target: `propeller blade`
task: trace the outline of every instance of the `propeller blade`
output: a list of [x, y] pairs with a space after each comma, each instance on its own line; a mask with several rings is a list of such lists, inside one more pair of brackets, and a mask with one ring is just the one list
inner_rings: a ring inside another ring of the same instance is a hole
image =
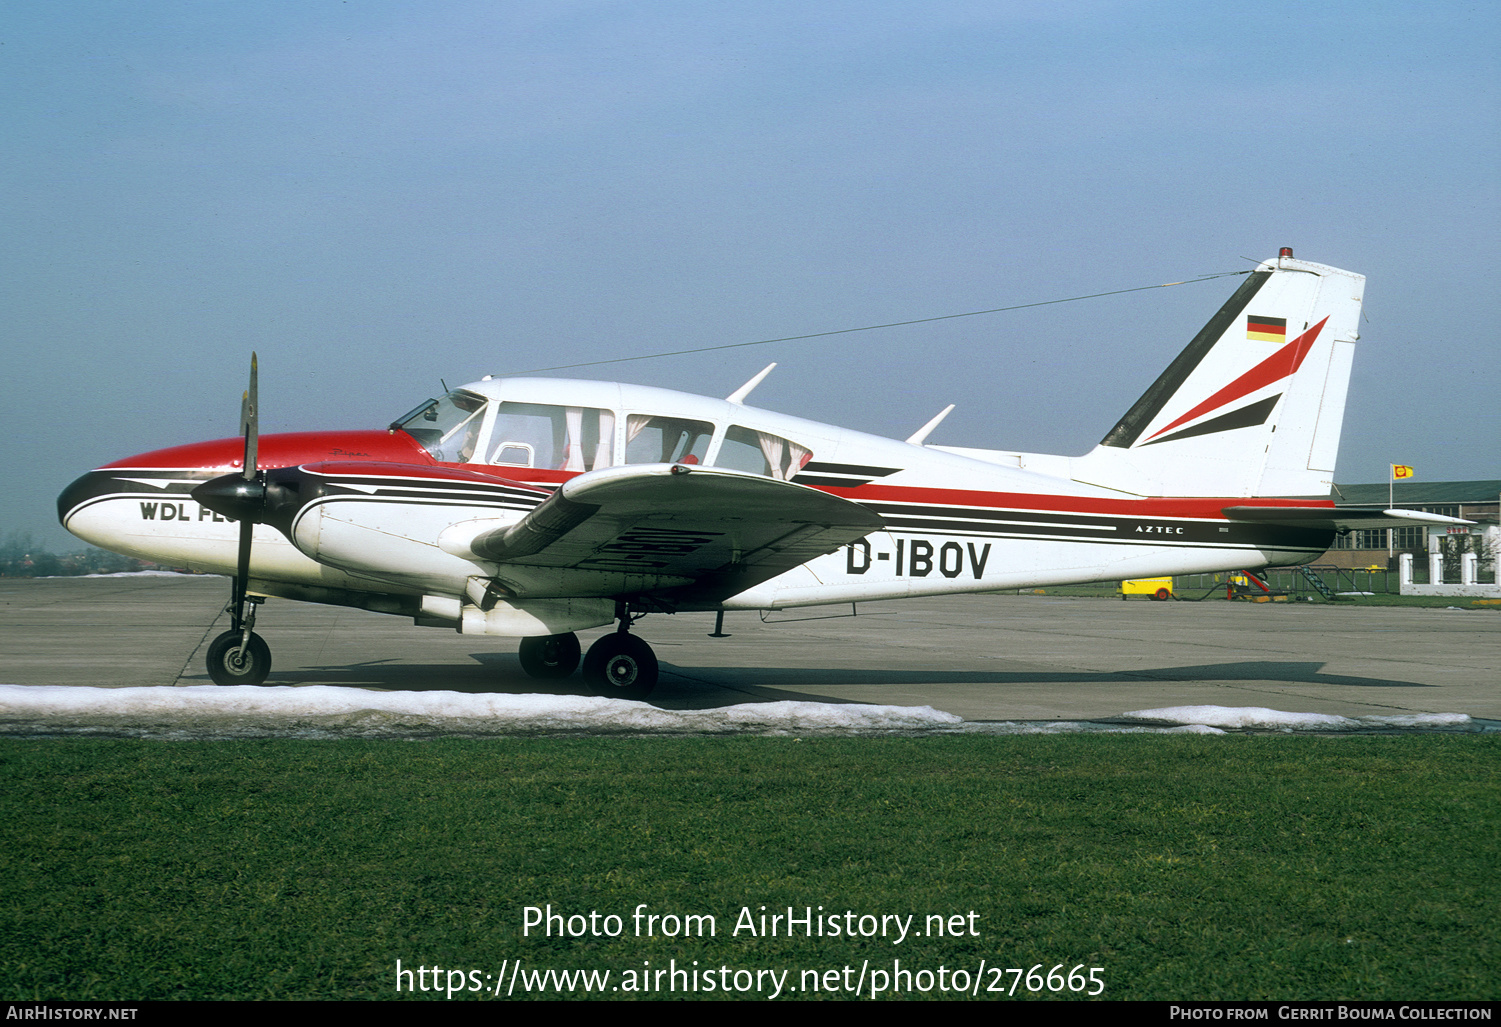
[[[245, 437], [245, 450], [242, 477], [248, 481], [255, 479], [258, 442], [258, 400], [257, 377], [257, 356], [253, 351], [250, 371], [249, 386], [242, 398], [241, 432]], [[246, 543], [242, 543], [242, 552]]]
[[243, 467], [239, 475], [225, 475], [199, 485], [193, 494], [206, 508], [239, 521], [239, 531], [236, 573], [232, 583], [231, 604], [232, 630], [242, 632], [241, 649], [245, 649], [250, 643], [253, 607], [246, 603], [254, 525], [260, 520], [265, 500], [265, 487], [257, 472], [258, 428], [258, 358], [253, 351], [248, 386], [242, 397], [240, 430], [245, 439]]

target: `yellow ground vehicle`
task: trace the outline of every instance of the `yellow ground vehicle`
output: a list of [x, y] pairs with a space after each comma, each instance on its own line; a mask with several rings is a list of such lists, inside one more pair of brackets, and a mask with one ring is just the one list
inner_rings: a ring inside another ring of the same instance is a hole
[[1118, 591], [1123, 601], [1133, 595], [1144, 595], [1155, 601], [1165, 601], [1173, 598], [1173, 577], [1168, 576], [1120, 581]]

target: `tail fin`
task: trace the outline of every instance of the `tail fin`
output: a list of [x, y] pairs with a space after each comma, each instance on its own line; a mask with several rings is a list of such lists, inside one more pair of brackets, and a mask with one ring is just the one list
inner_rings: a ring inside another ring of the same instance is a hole
[[1202, 496], [1326, 496], [1331, 489], [1365, 281], [1362, 275], [1293, 259], [1289, 248], [1278, 258], [1260, 265], [1092, 452], [1072, 463], [1075, 479], [1141, 495]]

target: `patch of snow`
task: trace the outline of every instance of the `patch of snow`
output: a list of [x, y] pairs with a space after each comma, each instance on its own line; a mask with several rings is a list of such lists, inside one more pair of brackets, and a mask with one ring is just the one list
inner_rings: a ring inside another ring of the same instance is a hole
[[1492, 730], [1462, 714], [1411, 714], [1353, 717], [1252, 708], [1193, 706], [1134, 711], [1103, 721], [969, 721], [934, 708], [791, 701], [741, 704], [708, 710], [668, 710], [640, 701], [564, 695], [395, 691], [323, 685], [283, 686], [88, 687], [0, 685], [0, 737], [100, 736], [169, 739], [302, 738], [373, 738], [416, 739], [441, 737], [746, 735], [803, 737], [955, 734], [1022, 735], [1085, 733], [1173, 733], [1219, 735], [1238, 730], [1304, 732]]
[[785, 701], [692, 711], [663, 710], [645, 702], [603, 698], [529, 694], [474, 694], [449, 691], [389, 692], [338, 686], [209, 686], [116, 688], [0, 685], [0, 734], [92, 734], [159, 738], [508, 736], [580, 734], [601, 735], [685, 734], [836, 735], [928, 732], [960, 726], [962, 718], [930, 708]]
[[1216, 706], [1187, 706], [1126, 712], [1119, 718], [1207, 726], [1230, 730], [1271, 730], [1291, 732], [1338, 732], [1384, 730], [1445, 730], [1466, 729], [1474, 723], [1469, 716], [1461, 714], [1413, 714], [1349, 717], [1327, 714], [1286, 712], [1264, 708], [1231, 708]]

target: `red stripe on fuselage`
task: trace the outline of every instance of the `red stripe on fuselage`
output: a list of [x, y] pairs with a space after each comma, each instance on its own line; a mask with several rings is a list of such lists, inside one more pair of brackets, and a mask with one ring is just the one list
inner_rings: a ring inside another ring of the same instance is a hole
[[[810, 486], [827, 493], [859, 503], [901, 503], [961, 508], [981, 508], [994, 511], [1017, 510], [1065, 514], [1228, 520], [1222, 511], [1227, 507], [1335, 507], [1332, 501], [1230, 497], [1158, 497], [1138, 499], [1109, 499], [1043, 494], [994, 492], [876, 484], [855, 487]], [[549, 491], [528, 483], [454, 465], [425, 467], [367, 463], [326, 463], [305, 468], [319, 474], [369, 477], [420, 478], [497, 483], [527, 488], [546, 495]], [[582, 472], [543, 471], [524, 470], [529, 475], [541, 473], [562, 483]]]
[[[1066, 514], [1228, 520], [1222, 511], [1228, 506], [1255, 507], [1335, 508], [1331, 500], [1228, 497], [1155, 497], [1136, 499], [1109, 499], [1037, 493], [1010, 493], [871, 483], [854, 487], [808, 486], [859, 503], [899, 503], [1001, 511], [1016, 510]], [[530, 482], [475, 469], [470, 465], [437, 464], [430, 466], [406, 466], [368, 462], [329, 462], [305, 467], [311, 472], [333, 476], [386, 477], [410, 479], [439, 479], [511, 485], [548, 494], [552, 491]], [[531, 478], [563, 482], [584, 473], [516, 468]]]
[[[1076, 514], [1093, 514], [1150, 517], [1176, 517], [1227, 520], [1222, 510], [1230, 506], [1254, 507], [1334, 507], [1333, 500], [1227, 497], [1156, 497], [1137, 499], [1106, 499], [1038, 493], [1010, 493], [870, 483], [851, 487], [820, 485], [808, 487], [857, 502], [891, 502], [959, 507], [979, 507], [997, 510], [1009, 509]], [[517, 468], [531, 482], [549, 481], [561, 484], [583, 472]], [[528, 484], [511, 478], [511, 483]], [[441, 465], [452, 470], [456, 465]]]
[[818, 487], [822, 491], [858, 502], [908, 503], [1003, 510], [1007, 509], [1075, 514], [1228, 520], [1223, 511], [1225, 507], [1326, 507], [1333, 511], [1334, 502], [1326, 500], [1213, 497], [1159, 497], [1125, 500], [1024, 493], [1004, 493], [887, 485], [866, 485], [852, 488]]

